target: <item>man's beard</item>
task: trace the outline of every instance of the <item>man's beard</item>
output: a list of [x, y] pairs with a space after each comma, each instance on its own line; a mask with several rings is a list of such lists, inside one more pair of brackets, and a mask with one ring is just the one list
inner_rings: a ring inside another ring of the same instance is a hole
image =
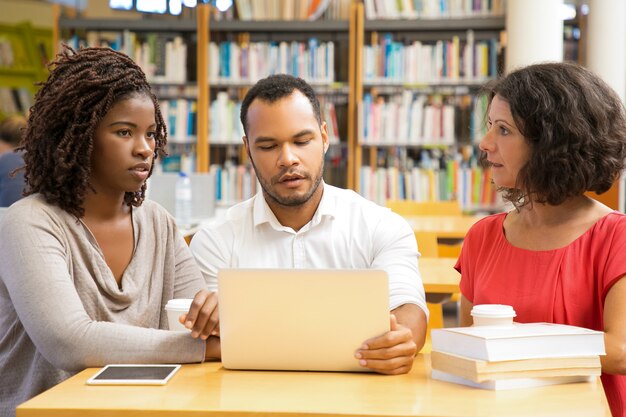
[[[287, 207], [296, 207], [307, 203], [315, 193], [319, 186], [323, 178], [324, 160], [323, 160], [317, 175], [313, 177], [293, 169], [285, 169], [268, 181], [260, 176], [252, 158], [249, 158], [255, 170], [256, 175], [265, 195], [278, 204]], [[275, 192], [273, 188], [274, 185], [279, 183], [279, 179], [286, 174], [291, 174], [296, 173], [302, 176], [304, 180], [313, 179], [311, 189], [303, 195], [296, 194], [294, 195], [282, 196]]]

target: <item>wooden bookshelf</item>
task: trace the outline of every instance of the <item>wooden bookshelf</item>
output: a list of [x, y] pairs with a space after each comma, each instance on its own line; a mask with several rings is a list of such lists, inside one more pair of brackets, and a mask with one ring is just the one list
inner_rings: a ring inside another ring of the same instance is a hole
[[[356, 37], [358, 41], [357, 50], [364, 52], [366, 45], [381, 46], [382, 36], [393, 37], [395, 42], [408, 46], [415, 42], [425, 45], [448, 41], [454, 38], [463, 45], [468, 37], [468, 30], [476, 43], [500, 38], [505, 26], [504, 16], [473, 16], [450, 18], [424, 19], [377, 19], [369, 20], [364, 17], [367, 13], [362, 12], [357, 15], [362, 19], [356, 26], [360, 30]], [[437, 150], [436, 156], [451, 150], [460, 152], [464, 147], [473, 146], [472, 141], [466, 138], [467, 132], [461, 137], [457, 131], [441, 143], [431, 140], [425, 135], [417, 141], [395, 137], [367, 142], [363, 134], [365, 121], [355, 115], [354, 162], [354, 189], [369, 198], [375, 197], [370, 192], [371, 184], [361, 177], [363, 167], [369, 167], [375, 171], [380, 165], [382, 154], [386, 162], [395, 155], [414, 155], [412, 159], [419, 163], [420, 152], [424, 150]], [[375, 101], [377, 97], [384, 97], [385, 103], [397, 100], [404, 92], [411, 91], [414, 99], [420, 96], [454, 97], [471, 96], [483, 85], [487, 78], [470, 78], [466, 77], [416, 80], [411, 81], [401, 74], [398, 78], [372, 79], [364, 74], [366, 53], [357, 54], [357, 69], [360, 85], [355, 96], [356, 106], [362, 110], [367, 104], [363, 99], [367, 92]], [[361, 190], [363, 183], [368, 190]], [[376, 58], [376, 63], [380, 65], [380, 58]], [[383, 205], [385, 201], [377, 201]], [[399, 197], [392, 193], [393, 198]], [[398, 172], [403, 172], [401, 167]]]
[[16, 25], [0, 24], [0, 90], [1, 88], [0, 118], [12, 113], [18, 112], [25, 113], [32, 103], [32, 98], [37, 89], [36, 83], [45, 80], [47, 73], [46, 65], [52, 56], [51, 30], [34, 27], [28, 23], [21, 23]]
[[[343, 121], [339, 125], [341, 143], [330, 146], [335, 155], [327, 160], [327, 173], [337, 162], [341, 165], [352, 159], [346, 156], [336, 157], [348, 151], [348, 111], [350, 74], [348, 70], [348, 59], [355, 54], [349, 47], [349, 20], [286, 21], [280, 20], [247, 21], [231, 20], [211, 20], [211, 5], [199, 4], [195, 13], [195, 20], [185, 19], [163, 19], [152, 17], [140, 20], [91, 19], [59, 17], [56, 29], [62, 34], [78, 33], [84, 36], [88, 33], [130, 32], [135, 33], [183, 34], [186, 39], [194, 40], [188, 44], [188, 53], [194, 54], [196, 77], [179, 86], [153, 83], [160, 99], [165, 96], [169, 98], [178, 90], [184, 91], [179, 97], [190, 98], [189, 93], [195, 93], [197, 97], [196, 137], [194, 142], [197, 172], [209, 172], [213, 165], [232, 159], [234, 154], [245, 164], [247, 158], [240, 140], [236, 143], [226, 142], [223, 138], [211, 137], [211, 109], [219, 91], [225, 91], [236, 100], [241, 100], [253, 83], [249, 81], [217, 81], [208, 76], [211, 59], [207, 52], [212, 41], [217, 43], [226, 41], [237, 42], [266, 42], [295, 41], [305, 43], [313, 36], [321, 43], [330, 41], [341, 45], [342, 50], [335, 50], [335, 69], [340, 73], [332, 82], [308, 80], [322, 100], [326, 97], [335, 98], [347, 108], [340, 110]], [[340, 186], [350, 186], [352, 166], [340, 170], [346, 179]], [[187, 152], [191, 147], [179, 144], [172, 144], [173, 152]], [[338, 56], [344, 61], [336, 63]]]

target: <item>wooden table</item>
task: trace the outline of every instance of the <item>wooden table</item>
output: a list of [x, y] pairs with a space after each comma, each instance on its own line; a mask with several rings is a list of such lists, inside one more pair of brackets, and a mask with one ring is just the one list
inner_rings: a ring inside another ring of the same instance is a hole
[[465, 215], [461, 216], [403, 216], [415, 231], [430, 232], [435, 232], [438, 238], [451, 239], [463, 239], [471, 226], [483, 217], [481, 216], [468, 216]]
[[410, 374], [398, 376], [387, 376], [365, 373], [229, 371], [223, 369], [220, 363], [184, 365], [166, 386], [87, 386], [84, 382], [98, 370], [88, 369], [18, 407], [17, 417], [46, 417], [145, 416], [156, 417], [173, 416], [226, 415], [230, 417], [272, 415], [289, 416], [412, 416], [463, 417], [515, 416], [610, 417], [601, 383], [582, 383], [505, 391], [488, 391], [437, 381], [430, 379], [429, 356], [419, 355]]
[[456, 263], [456, 258], [442, 258], [420, 257], [418, 261], [421, 275], [424, 287], [426, 293], [456, 293], [460, 292], [459, 286], [461, 274], [453, 268]]

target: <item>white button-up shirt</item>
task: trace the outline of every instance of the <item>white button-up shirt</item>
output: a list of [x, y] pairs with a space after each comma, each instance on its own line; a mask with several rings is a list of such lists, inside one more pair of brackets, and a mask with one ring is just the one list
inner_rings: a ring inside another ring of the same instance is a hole
[[217, 291], [217, 271], [222, 268], [303, 268], [312, 269], [331, 268], [344, 269], [361, 268], [386, 270], [389, 278], [390, 310], [407, 303], [416, 304], [428, 315], [423, 286], [418, 268], [418, 252], [414, 233], [408, 223], [400, 216], [362, 197], [350, 190], [341, 189], [322, 183], [324, 190], [319, 206], [310, 222], [296, 232], [292, 228], [281, 225], [260, 192], [252, 198], [229, 208], [225, 218], [214, 222], [197, 232], [191, 243], [191, 249], [201, 269], [211, 291]]

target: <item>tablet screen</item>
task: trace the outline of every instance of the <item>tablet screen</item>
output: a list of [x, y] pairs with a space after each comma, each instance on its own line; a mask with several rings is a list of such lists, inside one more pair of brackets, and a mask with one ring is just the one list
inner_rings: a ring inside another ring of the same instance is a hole
[[136, 365], [121, 364], [117, 365], [107, 365], [86, 382], [89, 384], [106, 384], [110, 385], [125, 384], [150, 384], [161, 385], [166, 383], [180, 367], [180, 365]]

